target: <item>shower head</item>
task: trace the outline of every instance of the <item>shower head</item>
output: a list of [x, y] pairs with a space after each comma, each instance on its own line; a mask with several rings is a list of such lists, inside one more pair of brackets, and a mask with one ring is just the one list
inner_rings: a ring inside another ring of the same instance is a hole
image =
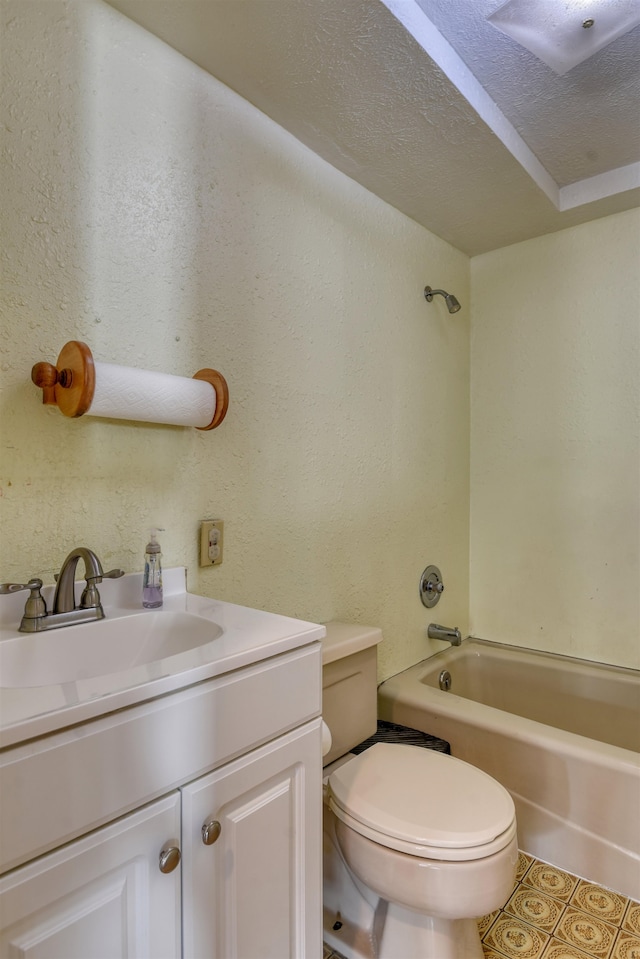
[[446, 293], [446, 291], [438, 289], [434, 290], [430, 286], [426, 286], [424, 290], [424, 295], [427, 302], [431, 302], [435, 294], [439, 294], [444, 297], [449, 313], [457, 313], [461, 308], [460, 303], [454, 295]]

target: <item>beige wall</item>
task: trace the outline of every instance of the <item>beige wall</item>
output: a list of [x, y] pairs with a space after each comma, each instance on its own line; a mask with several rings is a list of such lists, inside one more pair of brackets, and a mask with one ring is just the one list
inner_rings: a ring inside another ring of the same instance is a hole
[[[468, 511], [469, 261], [462, 255], [321, 161], [239, 97], [102, 3], [19, 2], [4, 3], [2, 172], [2, 353], [1, 578], [22, 580], [38, 573], [49, 582], [72, 545], [90, 544], [108, 565], [140, 570], [149, 525], [167, 527], [161, 539], [167, 565], [185, 564], [194, 591], [319, 621], [335, 618], [381, 625], [385, 633], [380, 674], [389, 675], [439, 647], [424, 636], [430, 616], [418, 599], [418, 577], [428, 562], [441, 565], [447, 588], [437, 619], [467, 629]], [[225, 423], [213, 433], [85, 418], [67, 420], [56, 409], [44, 408], [29, 376], [33, 362], [54, 359], [68, 339], [86, 340], [97, 360], [189, 376], [202, 366], [218, 367], [228, 379], [232, 403]], [[198, 520], [216, 515], [225, 519], [225, 564], [202, 572], [196, 565]], [[453, 290], [465, 308], [450, 318], [441, 299], [428, 306], [421, 295], [425, 283]]]
[[[0, 578], [50, 580], [72, 545], [87, 543], [110, 565], [139, 570], [148, 526], [166, 526], [162, 539], [166, 565], [186, 564], [192, 590], [319, 621], [336, 618], [382, 625], [381, 676], [392, 674], [440, 647], [424, 638], [430, 619], [468, 629], [468, 515], [471, 501], [471, 629], [486, 638], [638, 666], [639, 602], [639, 219], [637, 210], [477, 257], [473, 261], [472, 489], [469, 493], [469, 262], [465, 257], [331, 168], [232, 92], [97, 0], [4, 3], [1, 251], [2, 260]], [[68, 339], [85, 340], [98, 360], [188, 375], [203, 366], [218, 366], [229, 380], [232, 407], [223, 426], [212, 432], [93, 419], [69, 420], [42, 405], [28, 375], [34, 361], [54, 358]], [[218, 569], [198, 570], [197, 521], [216, 515], [226, 520], [225, 563]], [[432, 561], [442, 566], [447, 588], [436, 615], [424, 610], [417, 597], [418, 574]], [[455, 291], [464, 310], [449, 317], [440, 298], [428, 306], [421, 295], [425, 282]]]
[[472, 262], [472, 296], [471, 591], [471, 631], [480, 637], [640, 668], [640, 213], [635, 210], [477, 257]]

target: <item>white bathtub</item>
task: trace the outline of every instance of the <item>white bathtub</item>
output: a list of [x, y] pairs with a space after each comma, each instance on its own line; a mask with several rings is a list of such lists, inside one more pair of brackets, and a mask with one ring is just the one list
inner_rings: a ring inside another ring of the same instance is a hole
[[[456, 648], [450, 648], [384, 682], [379, 689], [379, 718], [410, 726], [450, 741], [452, 754], [485, 770], [510, 790], [516, 805], [520, 848], [539, 858], [640, 901], [640, 671], [613, 667], [471, 639]], [[449, 692], [439, 689], [440, 671], [449, 670], [452, 682]]]

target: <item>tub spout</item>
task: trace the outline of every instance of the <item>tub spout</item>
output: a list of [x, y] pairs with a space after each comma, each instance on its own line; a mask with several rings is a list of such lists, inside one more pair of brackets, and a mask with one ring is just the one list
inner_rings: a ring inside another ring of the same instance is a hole
[[460, 630], [456, 627], [452, 628], [445, 627], [434, 623], [428, 625], [428, 637], [432, 639], [444, 640], [449, 642], [454, 646], [459, 646], [462, 641]]

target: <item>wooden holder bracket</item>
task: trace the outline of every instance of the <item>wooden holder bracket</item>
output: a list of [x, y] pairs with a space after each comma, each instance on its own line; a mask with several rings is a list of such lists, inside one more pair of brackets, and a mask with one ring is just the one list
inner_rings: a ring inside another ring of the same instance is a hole
[[43, 403], [57, 406], [67, 417], [78, 417], [87, 412], [93, 399], [95, 388], [95, 366], [91, 351], [87, 345], [79, 341], [69, 341], [62, 349], [58, 357], [56, 366], [46, 362], [37, 363], [32, 369], [31, 378], [35, 385], [43, 389]]
[[226, 415], [229, 403], [229, 392], [227, 383], [223, 375], [214, 369], [204, 368], [194, 374], [193, 379], [208, 381], [214, 389], [216, 397], [216, 401], [214, 415], [210, 424], [204, 427], [196, 427], [201, 430], [206, 431], [216, 428], [222, 422]]

